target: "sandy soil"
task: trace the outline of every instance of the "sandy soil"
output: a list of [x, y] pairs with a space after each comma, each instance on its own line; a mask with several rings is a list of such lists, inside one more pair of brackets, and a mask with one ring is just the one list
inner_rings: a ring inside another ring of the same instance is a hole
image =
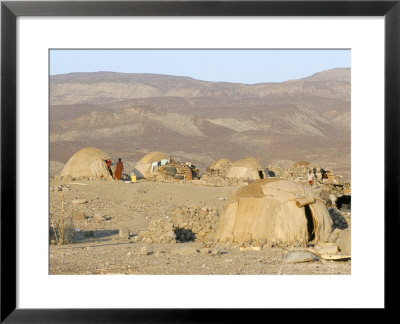
[[[65, 215], [84, 213], [85, 218], [74, 219], [73, 224], [75, 240], [71, 244], [59, 245], [50, 244], [49, 253], [49, 274], [56, 274], [193, 274], [221, 274], [225, 275], [254, 274], [350, 274], [352, 261], [318, 261], [294, 264], [282, 263], [284, 249], [277, 247], [254, 249], [250, 248], [242, 249], [220, 244], [196, 242], [165, 244], [149, 244], [133, 242], [132, 238], [146, 228], [149, 222], [153, 219], [167, 216], [168, 211], [176, 207], [185, 206], [215, 207], [220, 211], [228, 198], [238, 188], [228, 187], [212, 187], [188, 183], [162, 183], [142, 181], [131, 183], [99, 181], [81, 181], [67, 182], [50, 179], [50, 186], [55, 187], [66, 186], [66, 191], [50, 191], [50, 214], [61, 214], [61, 192], [65, 197]], [[120, 237], [119, 232], [128, 229], [131, 234], [131, 238]], [[83, 199], [88, 202], [82, 204], [72, 204], [74, 199]]]

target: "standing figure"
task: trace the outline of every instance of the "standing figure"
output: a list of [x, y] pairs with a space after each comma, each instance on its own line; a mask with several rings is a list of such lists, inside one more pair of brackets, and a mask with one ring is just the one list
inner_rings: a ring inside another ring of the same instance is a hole
[[269, 172], [268, 165], [266, 165], [265, 170], [265, 177], [266, 179], [269, 178]]
[[328, 179], [327, 172], [323, 169], [321, 167], [320, 172], [321, 170], [321, 177], [322, 181], [325, 181], [325, 179]]
[[314, 177], [313, 176], [311, 169], [308, 174], [308, 180], [310, 187], [311, 188], [312, 188], [313, 182]]
[[121, 162], [121, 158], [119, 158], [117, 164], [116, 163], [116, 168], [114, 173], [115, 179], [120, 180], [121, 178], [122, 173], [123, 169], [123, 163]]
[[106, 168], [110, 174], [111, 177], [113, 177], [113, 173], [111, 167], [112, 162], [111, 160], [107, 160], [106, 163]]

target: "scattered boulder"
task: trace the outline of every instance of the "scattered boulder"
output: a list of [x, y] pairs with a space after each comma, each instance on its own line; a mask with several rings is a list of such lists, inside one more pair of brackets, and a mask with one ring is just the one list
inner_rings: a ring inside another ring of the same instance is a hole
[[204, 247], [205, 248], [202, 248], [199, 250], [200, 254], [208, 254], [212, 251], [208, 248]]
[[85, 214], [81, 211], [73, 211], [72, 214], [72, 220], [75, 222], [81, 222], [85, 220]]
[[320, 258], [324, 260], [337, 261], [346, 261], [351, 259], [351, 256], [349, 255], [343, 255], [338, 254], [334, 255], [320, 255]]
[[72, 202], [72, 204], [86, 204], [87, 202], [87, 200], [85, 199], [74, 199], [70, 202]]
[[261, 249], [261, 247], [259, 246], [251, 246], [249, 247], [240, 247], [240, 249], [238, 250], [243, 251], [260, 251]]
[[151, 252], [147, 247], [148, 246], [144, 246], [139, 250], [139, 254], [145, 256], [145, 255], [149, 255], [152, 254], [152, 250]]
[[215, 256], [218, 255], [224, 254], [227, 252], [223, 252], [218, 250], [212, 250], [211, 253], [211, 255]]
[[331, 234], [330, 235], [328, 239], [328, 242], [331, 243], [336, 243], [338, 239], [340, 234], [342, 231], [341, 229], [335, 228]]
[[341, 232], [339, 237], [338, 240], [338, 245], [341, 252], [346, 255], [351, 255], [351, 233], [350, 229], [346, 229]]
[[50, 185], [49, 190], [53, 192], [66, 191], [71, 191], [71, 187], [68, 186], [64, 184], [62, 184], [58, 186], [51, 186]]
[[105, 218], [102, 214], [98, 213], [95, 213], [92, 218], [93, 220], [97, 222], [101, 222], [101, 221], [105, 220]]
[[267, 239], [263, 238], [262, 238], [258, 240], [258, 244], [261, 246], [263, 246], [268, 243]]
[[318, 245], [311, 249], [308, 249], [313, 253], [314, 253], [318, 255], [333, 255], [338, 253], [338, 247], [336, 244], [332, 243], [324, 243], [326, 244], [322, 244]]
[[263, 248], [272, 248], [274, 244], [272, 241], [268, 241], [267, 243], [263, 245]]
[[317, 261], [319, 260], [317, 256], [310, 252], [304, 251], [297, 251], [293, 252], [288, 252], [284, 257], [282, 261], [284, 263], [299, 263], [304, 262]]
[[122, 226], [119, 230], [119, 237], [122, 238], [128, 238], [129, 236], [129, 228], [125, 226], [123, 228]]
[[198, 252], [195, 248], [189, 247], [179, 247], [181, 248], [174, 249], [173, 252], [174, 254], [183, 255], [194, 255], [198, 253]]
[[332, 227], [333, 230], [337, 228], [343, 230], [349, 227], [345, 217], [343, 216], [337, 208], [331, 207], [327, 209], [333, 222]]

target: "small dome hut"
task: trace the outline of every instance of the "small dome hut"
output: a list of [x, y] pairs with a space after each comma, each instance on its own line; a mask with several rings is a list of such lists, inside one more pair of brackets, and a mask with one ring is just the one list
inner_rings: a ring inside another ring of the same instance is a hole
[[153, 152], [146, 154], [140, 161], [136, 163], [134, 170], [135, 175], [139, 178], [147, 178], [151, 176], [151, 172], [152, 164], [155, 162], [159, 162], [164, 159], [170, 159], [170, 157], [166, 154], [162, 152]]
[[285, 242], [294, 242], [298, 241], [302, 243], [313, 242], [326, 242], [332, 230], [332, 221], [328, 211], [323, 202], [307, 187], [299, 183], [284, 179], [274, 178], [256, 181], [236, 192], [227, 202], [223, 208], [218, 229], [216, 235], [217, 240], [222, 241], [241, 242], [264, 239], [274, 242], [280, 241]]
[[100, 178], [113, 179], [112, 171], [109, 171], [106, 166], [106, 161], [111, 158], [105, 153], [99, 149], [92, 147], [81, 149], [72, 156], [64, 167], [60, 174], [61, 177], [72, 176], [70, 177], [77, 178], [89, 177]]
[[233, 163], [227, 175], [228, 178], [238, 178], [246, 180], [256, 180], [265, 178], [264, 168], [260, 162], [256, 159], [251, 157], [249, 158], [242, 159]]
[[228, 159], [224, 158], [223, 158], [221, 159], [220, 159], [214, 162], [210, 167], [210, 169], [214, 169], [215, 170], [219, 169], [223, 166], [227, 165], [231, 165], [232, 163], [232, 161]]

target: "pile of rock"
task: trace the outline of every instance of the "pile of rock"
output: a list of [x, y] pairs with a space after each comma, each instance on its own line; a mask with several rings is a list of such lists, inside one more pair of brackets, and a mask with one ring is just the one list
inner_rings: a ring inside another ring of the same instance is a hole
[[[308, 171], [316, 169], [316, 173], [317, 179], [321, 180], [321, 167], [316, 165], [309, 164], [305, 165], [304, 163], [296, 163], [291, 166], [287, 167], [273, 166], [268, 166], [268, 169], [274, 173], [276, 177], [284, 178], [294, 180], [307, 180]], [[330, 170], [325, 170], [328, 175], [334, 173]]]
[[166, 218], [152, 220], [149, 224], [148, 228], [144, 231], [140, 232], [138, 236], [134, 237], [134, 241], [139, 241], [147, 243], [175, 243], [191, 241], [209, 242], [214, 240], [215, 232], [218, 226], [219, 216], [217, 209], [208, 207], [180, 207], [172, 210]]
[[328, 181], [322, 183], [323, 189], [322, 188], [323, 191], [335, 194], [338, 196], [345, 195], [350, 195], [351, 193], [351, 183], [350, 179], [345, 181], [341, 181], [338, 183], [333, 183]]
[[215, 168], [211, 167], [207, 168], [206, 172], [202, 175], [202, 178], [207, 175], [210, 175], [219, 176], [222, 178], [226, 178], [229, 171], [232, 165], [232, 163], [227, 160], [227, 161], [224, 162], [220, 164]]
[[[206, 207], [195, 207], [183, 207], [172, 210], [170, 214], [170, 218], [177, 227], [178, 239], [180, 241], [190, 240], [203, 241], [212, 241], [219, 222], [219, 213], [216, 208]], [[179, 233], [183, 233], [184, 237], [179, 235]], [[190, 232], [194, 233], [190, 238]]]
[[340, 212], [345, 219], [347, 224], [348, 224], [348, 228], [351, 228], [351, 212], [347, 210], [343, 211], [342, 209]]
[[329, 242], [333, 243], [338, 246], [339, 249], [341, 253], [347, 255], [351, 255], [351, 228], [347, 228], [343, 230], [337, 228], [330, 234], [329, 238]]
[[67, 184], [60, 184], [58, 187], [57, 185], [51, 186], [50, 185], [49, 190], [53, 192], [64, 191], [70, 191], [71, 189], [71, 187], [66, 185]]
[[[349, 227], [349, 224], [345, 216], [341, 214], [341, 213], [337, 208], [331, 207], [332, 208], [328, 208], [329, 213], [333, 222], [332, 229], [333, 230], [335, 230], [337, 228], [343, 230]], [[349, 218], [349, 223], [350, 221], [350, 217], [348, 213], [344, 214]]]
[[249, 184], [247, 183], [249, 182], [243, 179], [232, 178], [228, 178], [227, 175], [232, 165], [230, 162], [226, 162], [218, 166], [219, 167], [215, 169], [211, 168], [207, 168], [205, 173], [202, 174], [201, 178], [202, 184], [206, 185], [217, 186], [229, 186], [238, 187]]
[[334, 174], [332, 170], [325, 170], [327, 173], [328, 179], [322, 181], [321, 178], [320, 166], [317, 165], [307, 164], [309, 162], [300, 161], [288, 167], [272, 166], [267, 167], [275, 174], [275, 177], [289, 179], [297, 181], [307, 181], [308, 172], [316, 169], [317, 183], [318, 186], [322, 187], [321, 192], [321, 197], [329, 204], [329, 194], [334, 194], [339, 197], [343, 195], [347, 195], [351, 194], [351, 180], [344, 180], [343, 177]]
[[170, 219], [158, 219], [150, 221], [147, 229], [145, 231], [141, 231], [138, 236], [134, 237], [132, 241], [141, 241], [147, 243], [175, 243], [177, 239], [175, 232], [176, 228]]
[[184, 163], [179, 161], [175, 161], [171, 159], [170, 162], [163, 166], [158, 166], [154, 167], [152, 175], [147, 179], [151, 181], [166, 182], [181, 182], [190, 181], [194, 179], [200, 179], [200, 171], [196, 166], [189, 162]]

